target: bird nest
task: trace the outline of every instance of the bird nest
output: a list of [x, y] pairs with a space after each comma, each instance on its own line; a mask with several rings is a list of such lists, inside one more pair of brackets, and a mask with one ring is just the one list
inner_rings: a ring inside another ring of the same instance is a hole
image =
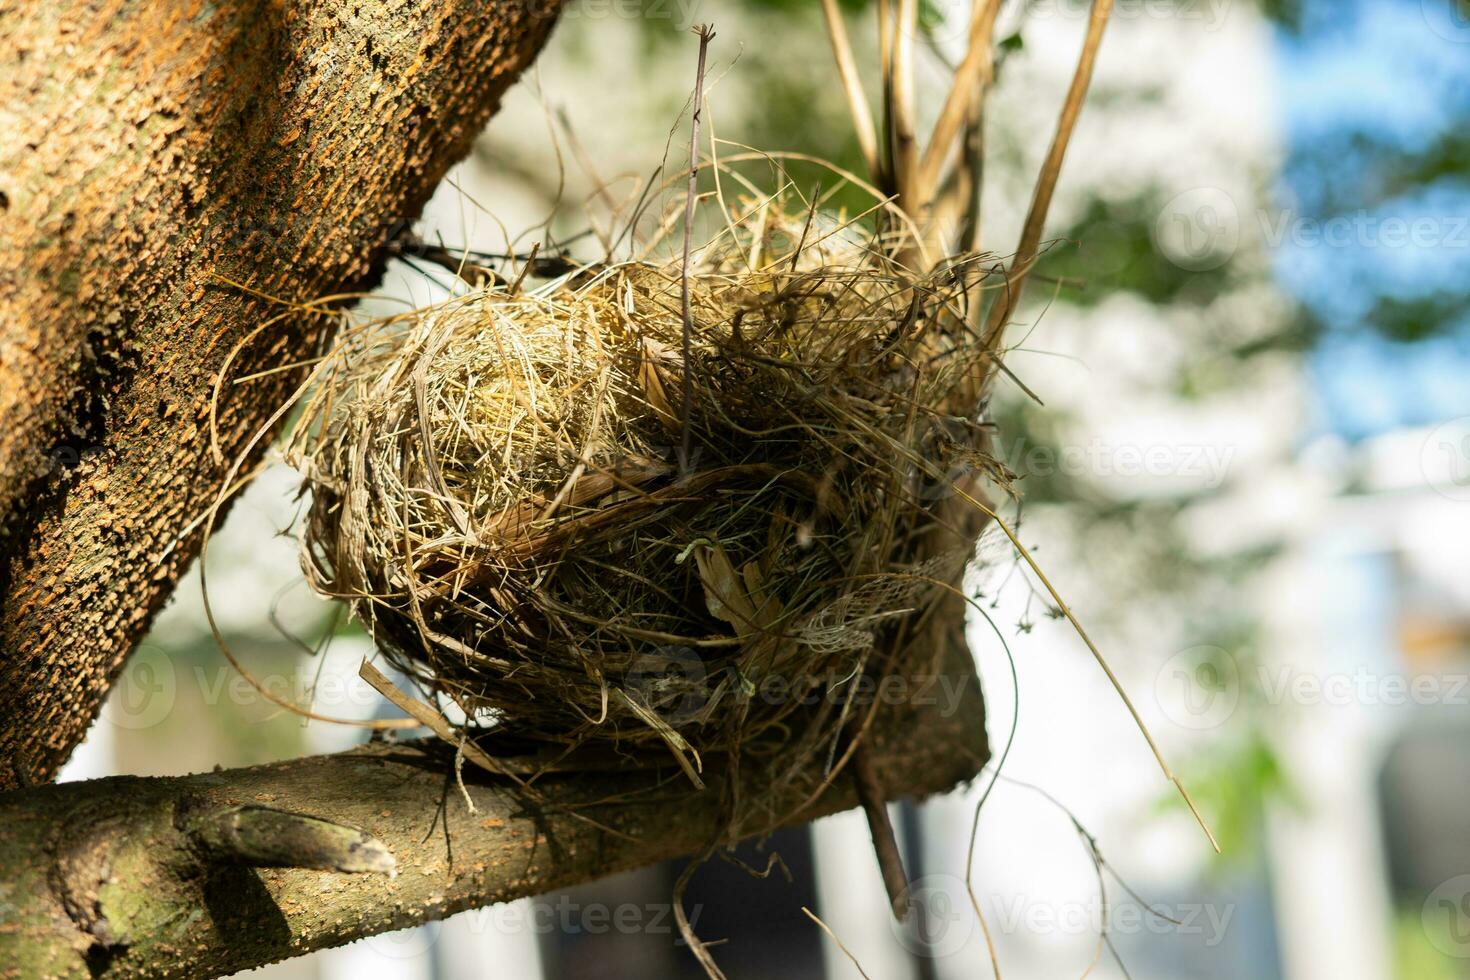
[[957, 579], [974, 542], [952, 520], [956, 476], [992, 468], [973, 397], [985, 353], [965, 338], [975, 278], [960, 259], [921, 276], [900, 267], [904, 232], [870, 230], [765, 203], [684, 260], [591, 266], [528, 291], [502, 284], [356, 330], [322, 367], [287, 451], [312, 490], [303, 536], [303, 567], [318, 592], [345, 599], [392, 663], [462, 709], [469, 721], [568, 746], [599, 742], [671, 752], [697, 784], [703, 753], [772, 746], [829, 756], [851, 712], [854, 679], [910, 655], [916, 626]]

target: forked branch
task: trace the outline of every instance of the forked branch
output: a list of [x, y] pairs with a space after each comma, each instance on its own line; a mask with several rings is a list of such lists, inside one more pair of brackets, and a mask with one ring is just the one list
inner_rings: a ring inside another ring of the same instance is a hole
[[[343, 754], [170, 779], [117, 778], [36, 788], [0, 796], [0, 859], [8, 870], [0, 904], [0, 962], [20, 977], [217, 976], [517, 897], [535, 895], [703, 849], [729, 823], [719, 792], [691, 790], [674, 768], [619, 770], [604, 760], [601, 769], [541, 775], [533, 798], [514, 782], [466, 766], [462, 775], [473, 813], [455, 783], [453, 746], [433, 740], [401, 744], [377, 743]], [[953, 650], [931, 695], [901, 707], [882, 707], [869, 735], [875, 769], [889, 798], [937, 794], [973, 777], [987, 760], [982, 700], [968, 655]], [[854, 805], [852, 782], [838, 778], [806, 808], [806, 787], [773, 802], [770, 812], [799, 823]], [[759, 792], [761, 775], [742, 767], [741, 793]], [[746, 824], [734, 836], [760, 835], [773, 827]], [[535, 761], [497, 756], [508, 772]], [[632, 795], [645, 805], [617, 805]]]

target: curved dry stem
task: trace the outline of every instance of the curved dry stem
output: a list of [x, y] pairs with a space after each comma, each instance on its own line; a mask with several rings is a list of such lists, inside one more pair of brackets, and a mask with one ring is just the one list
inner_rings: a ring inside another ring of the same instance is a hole
[[1007, 287], [990, 309], [983, 341], [988, 349], [996, 350], [1011, 313], [1016, 309], [1028, 274], [1038, 255], [1038, 247], [1069, 143], [1089, 87], [1101, 42], [1113, 5], [1113, 0], [1094, 0], [1082, 49], [1061, 113], [1053, 139], [1040, 172], [1016, 251], [1012, 259], [1007, 278]]

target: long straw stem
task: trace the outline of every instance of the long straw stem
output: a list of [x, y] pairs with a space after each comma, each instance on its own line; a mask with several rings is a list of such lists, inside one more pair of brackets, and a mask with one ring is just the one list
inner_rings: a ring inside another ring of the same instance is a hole
[[918, 165], [913, 59], [913, 37], [917, 27], [917, 0], [898, 0], [896, 28], [892, 37], [893, 51], [890, 63], [891, 78], [888, 84], [892, 93], [890, 132], [895, 188], [899, 195], [899, 205], [917, 220], [922, 220], [917, 183]]
[[839, 75], [847, 98], [856, 136], [871, 178], [876, 183], [882, 183], [882, 165], [872, 113], [860, 81], [855, 59], [843, 19], [836, 0], [822, 0], [823, 12]]
[[684, 220], [681, 268], [682, 352], [682, 386], [681, 441], [679, 453], [680, 472], [686, 474], [690, 471], [692, 449], [690, 419], [692, 404], [692, 336], [693, 328], [689, 274], [693, 225], [697, 196], [699, 128], [703, 101], [703, 87], [706, 65], [708, 45], [715, 35], [711, 25], [699, 25], [695, 30], [700, 40], [691, 122], [690, 154]]
[[1038, 179], [1017, 250], [1011, 261], [1006, 284], [991, 309], [983, 339], [986, 349], [995, 350], [1011, 314], [1017, 305], [1028, 274], [1036, 259], [1041, 236], [1068, 146], [1092, 78], [1097, 54], [1113, 5], [1113, 0], [1094, 0], [1082, 51], [1049, 150]]
[[970, 110], [992, 79], [994, 64], [992, 41], [994, 27], [1001, 5], [1000, 0], [975, 0], [970, 24], [968, 46], [963, 59], [957, 68], [949, 91], [919, 165], [917, 189], [922, 204], [933, 197], [945, 162], [950, 155], [954, 144], [970, 116]]
[[1220, 852], [1219, 844], [1194, 802], [1165, 759], [1162, 752], [1126, 690], [1090, 636], [1030, 552], [1020, 541], [1010, 526], [987, 504], [956, 486], [956, 493], [995, 522], [1030, 569], [1044, 587], [1060, 611], [1092, 654], [1135, 722], [1165, 777], [1173, 784], [1216, 852]]

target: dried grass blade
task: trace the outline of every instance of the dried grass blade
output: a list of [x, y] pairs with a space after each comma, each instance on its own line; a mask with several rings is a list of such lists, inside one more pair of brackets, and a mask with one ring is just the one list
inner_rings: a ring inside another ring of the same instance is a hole
[[1057, 128], [1038, 179], [1019, 243], [1007, 276], [1007, 288], [1001, 292], [991, 308], [982, 340], [986, 350], [995, 351], [1012, 312], [1016, 308], [1028, 273], [1036, 258], [1041, 236], [1068, 146], [1091, 81], [1099, 48], [1113, 5], [1113, 0], [1094, 0], [1081, 54], [1059, 119]]
[[847, 99], [856, 137], [871, 179], [880, 185], [883, 181], [883, 170], [872, 113], [862, 87], [853, 53], [844, 22], [836, 0], [822, 0], [823, 12], [838, 71]]

